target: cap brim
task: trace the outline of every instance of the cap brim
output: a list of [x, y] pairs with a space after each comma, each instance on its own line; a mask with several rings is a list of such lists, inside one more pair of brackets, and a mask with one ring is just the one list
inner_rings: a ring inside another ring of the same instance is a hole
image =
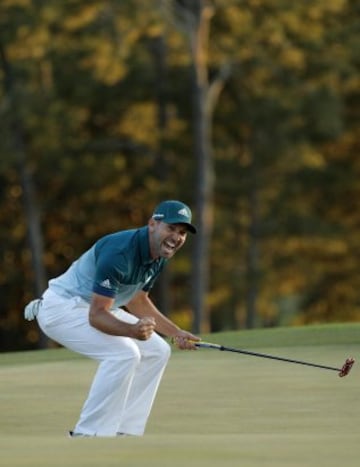
[[164, 222], [168, 224], [181, 224], [186, 226], [188, 230], [189, 231], [194, 234], [198, 233], [197, 232], [197, 230], [195, 226], [190, 223], [186, 222], [185, 223], [182, 219], [178, 219], [172, 218], [174, 219], [160, 219]]
[[197, 231], [196, 227], [191, 224], [187, 223], [185, 223], [185, 224], [190, 232], [194, 234], [198, 233], [197, 232]]

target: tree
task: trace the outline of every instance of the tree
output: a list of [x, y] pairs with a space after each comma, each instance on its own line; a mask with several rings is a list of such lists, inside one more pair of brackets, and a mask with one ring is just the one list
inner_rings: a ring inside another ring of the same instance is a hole
[[228, 66], [222, 68], [217, 76], [211, 81], [209, 80], [208, 61], [208, 46], [211, 20], [214, 13], [214, 7], [211, 1], [206, 0], [188, 1], [173, 0], [172, 10], [176, 23], [186, 35], [188, 40], [191, 59], [192, 73], [192, 93], [194, 154], [196, 162], [195, 189], [195, 198], [198, 232], [195, 241], [193, 260], [192, 281], [194, 318], [193, 329], [195, 333], [209, 328], [209, 322], [207, 296], [209, 289], [209, 261], [210, 247], [213, 225], [213, 202], [215, 181], [214, 160], [212, 144], [212, 120], [215, 107], [229, 70]]
[[[36, 297], [42, 296], [41, 295], [46, 286], [46, 272], [43, 259], [44, 255], [43, 242], [43, 237], [41, 227], [41, 218], [39, 206], [37, 202], [36, 190], [29, 161], [23, 117], [26, 113], [19, 91], [21, 88], [21, 80], [14, 70], [8, 59], [6, 48], [4, 45], [5, 38], [0, 36], [0, 60], [3, 74], [4, 92], [4, 98], [7, 103], [5, 112], [6, 116], [7, 127], [9, 135], [9, 149], [14, 159], [10, 164], [14, 166], [18, 173], [24, 208], [25, 222], [27, 227], [28, 249], [30, 253], [32, 269], [34, 272], [34, 285], [33, 292]], [[48, 339], [41, 333], [39, 341], [39, 347], [46, 347]]]
[[[89, 245], [104, 233], [145, 223], [151, 209], [163, 196], [179, 197], [192, 206], [195, 199], [195, 220], [202, 233], [195, 238], [197, 255], [193, 279], [194, 292], [201, 293], [204, 309], [195, 326], [216, 331], [241, 327], [358, 319], [360, 313], [357, 292], [359, 285], [356, 256], [359, 246], [359, 214], [354, 201], [359, 197], [358, 124], [359, 81], [358, 74], [357, 7], [354, 2], [337, 0], [306, 2], [255, 0], [200, 2], [164, 1], [184, 35], [164, 22], [153, 3], [134, 0], [119, 2], [52, 1], [48, 2], [8, 0], [0, 4], [0, 34], [4, 60], [0, 70], [0, 114], [2, 118], [0, 156], [0, 235], [1, 349], [37, 347], [39, 337], [37, 328], [24, 323], [21, 312], [25, 303], [33, 297], [34, 277], [23, 200], [26, 177], [30, 174], [39, 209], [44, 246], [43, 263], [50, 278], [59, 274]], [[170, 314], [183, 325], [192, 326], [188, 289], [191, 267], [189, 242], [170, 266]], [[14, 105], [10, 103], [4, 56], [12, 73], [20, 132], [10, 131], [10, 115], [14, 115]], [[19, 165], [15, 159], [14, 141], [20, 141], [27, 172], [20, 177]], [[36, 223], [36, 215], [27, 215]]]

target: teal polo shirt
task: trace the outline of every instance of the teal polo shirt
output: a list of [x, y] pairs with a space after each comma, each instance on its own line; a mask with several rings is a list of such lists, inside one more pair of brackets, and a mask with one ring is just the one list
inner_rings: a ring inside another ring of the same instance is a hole
[[167, 260], [163, 258], [151, 259], [148, 232], [148, 226], [137, 229], [116, 232], [101, 238], [77, 260], [69, 268], [65, 273], [49, 282], [49, 288], [59, 295], [69, 298], [79, 296], [90, 303], [92, 292], [115, 299], [114, 307], [126, 305], [140, 290], [149, 291], [163, 268]]

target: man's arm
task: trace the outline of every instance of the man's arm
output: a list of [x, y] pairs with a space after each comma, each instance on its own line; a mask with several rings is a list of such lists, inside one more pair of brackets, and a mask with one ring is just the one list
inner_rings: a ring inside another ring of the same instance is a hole
[[174, 323], [161, 313], [149, 297], [147, 292], [140, 291], [126, 306], [129, 311], [130, 312], [139, 318], [152, 317], [156, 323], [155, 330], [161, 334], [172, 338], [176, 344], [180, 349], [188, 349], [192, 350], [196, 348], [193, 342], [196, 341], [200, 341], [200, 338], [188, 332], [181, 329]]
[[130, 337], [141, 340], [146, 340], [150, 337], [155, 328], [155, 320], [149, 316], [143, 316], [136, 324], [130, 324], [122, 321], [113, 316], [109, 311], [113, 305], [114, 301], [112, 298], [104, 296], [94, 293], [91, 301], [89, 315], [89, 323], [95, 328], [109, 335]]

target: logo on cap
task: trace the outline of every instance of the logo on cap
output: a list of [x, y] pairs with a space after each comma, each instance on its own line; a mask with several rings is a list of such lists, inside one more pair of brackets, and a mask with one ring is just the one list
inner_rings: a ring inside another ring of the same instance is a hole
[[184, 208], [183, 208], [179, 210], [178, 213], [178, 214], [183, 216], [188, 217], [188, 213], [186, 209]]

